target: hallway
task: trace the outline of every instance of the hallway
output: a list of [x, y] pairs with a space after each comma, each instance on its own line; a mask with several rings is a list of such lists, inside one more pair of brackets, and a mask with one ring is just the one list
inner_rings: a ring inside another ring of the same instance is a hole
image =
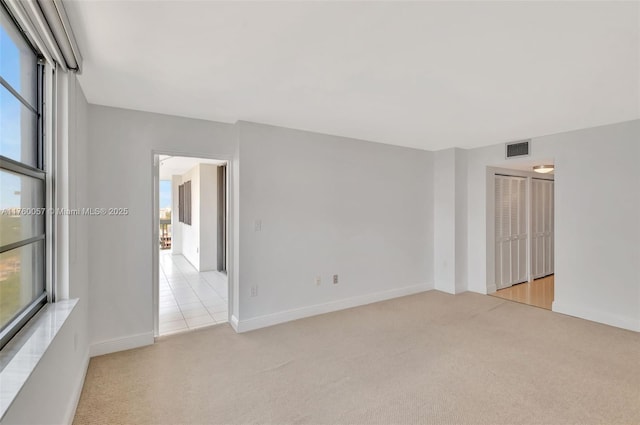
[[159, 257], [160, 270], [159, 277], [159, 335], [161, 336], [226, 322], [228, 321], [228, 293], [227, 276], [223, 273], [215, 271], [198, 272], [182, 255], [172, 255], [171, 250], [161, 250]]

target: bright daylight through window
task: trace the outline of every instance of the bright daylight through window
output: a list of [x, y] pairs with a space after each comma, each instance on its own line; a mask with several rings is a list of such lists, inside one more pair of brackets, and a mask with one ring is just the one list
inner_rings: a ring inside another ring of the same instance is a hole
[[43, 158], [42, 109], [42, 66], [38, 62], [38, 56], [4, 8], [0, 4], [0, 349], [46, 301], [45, 276], [45, 176]]

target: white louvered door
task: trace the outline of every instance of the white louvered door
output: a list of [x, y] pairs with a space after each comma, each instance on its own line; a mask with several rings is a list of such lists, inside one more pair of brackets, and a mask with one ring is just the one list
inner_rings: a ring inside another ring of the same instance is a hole
[[528, 232], [526, 206], [527, 208], [527, 191], [526, 178], [495, 175], [495, 222], [496, 266], [495, 272], [497, 289], [507, 288], [514, 284], [527, 281], [527, 242]]
[[532, 276], [535, 279], [543, 277], [554, 273], [554, 182], [549, 180], [532, 179], [532, 208], [531, 212], [532, 222], [532, 252], [531, 256]]

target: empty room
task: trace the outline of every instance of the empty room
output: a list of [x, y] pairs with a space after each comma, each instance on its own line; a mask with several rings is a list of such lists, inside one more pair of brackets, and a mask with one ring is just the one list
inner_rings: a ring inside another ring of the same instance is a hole
[[177, 0], [0, 0], [0, 424], [640, 424], [640, 32], [640, 1], [243, 1]]

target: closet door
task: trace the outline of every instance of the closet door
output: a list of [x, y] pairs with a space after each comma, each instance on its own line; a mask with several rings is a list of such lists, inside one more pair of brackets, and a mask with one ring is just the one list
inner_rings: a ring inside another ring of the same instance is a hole
[[534, 279], [540, 278], [554, 273], [554, 182], [549, 180], [532, 179], [532, 208], [531, 212], [532, 222], [532, 256], [531, 260], [532, 270], [532, 275]]
[[527, 281], [527, 220], [526, 209], [527, 201], [526, 179], [518, 177], [495, 175], [495, 217], [496, 267], [495, 272], [497, 289], [505, 288], [514, 284]]
[[545, 207], [544, 214], [545, 219], [544, 222], [544, 247], [545, 245], [544, 254], [544, 272], [545, 276], [549, 275], [554, 273], [554, 182], [552, 181], [545, 182], [546, 189], [544, 193], [544, 203]]

